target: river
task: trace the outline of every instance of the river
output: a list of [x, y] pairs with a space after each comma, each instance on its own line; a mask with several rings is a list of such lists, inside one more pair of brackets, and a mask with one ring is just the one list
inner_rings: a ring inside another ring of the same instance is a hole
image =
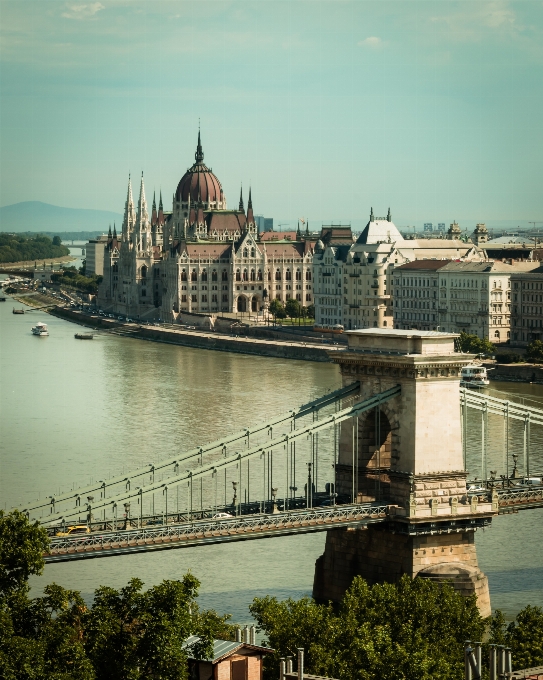
[[[0, 306], [0, 502], [3, 509], [83, 484], [166, 458], [293, 407], [340, 386], [339, 370], [335, 365], [198, 350], [100, 334], [91, 343], [74, 340], [75, 325], [37, 311], [13, 316], [11, 299]], [[248, 607], [254, 596], [300, 597], [311, 592], [315, 559], [323, 552], [325, 534], [313, 534], [48, 565], [42, 576], [31, 579], [33, 593], [38, 594], [45, 584], [54, 581], [68, 588], [80, 590], [88, 600], [98, 585], [123, 586], [130, 577], [138, 576], [149, 586], [167, 578], [177, 578], [190, 569], [202, 583], [200, 605], [231, 613], [235, 622], [250, 622]], [[543, 604], [543, 544], [541, 537], [542, 509], [496, 518], [491, 528], [476, 535], [480, 565], [489, 578], [493, 608], [502, 608], [510, 617], [527, 604]], [[543, 386], [493, 383], [492, 388], [525, 394], [543, 405]], [[38, 339], [29, 332], [36, 321], [45, 321], [50, 327], [50, 337]]]

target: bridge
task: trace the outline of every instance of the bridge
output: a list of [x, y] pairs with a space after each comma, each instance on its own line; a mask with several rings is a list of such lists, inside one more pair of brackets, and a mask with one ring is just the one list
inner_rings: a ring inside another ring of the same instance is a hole
[[447, 568], [462, 572], [463, 584], [478, 595], [482, 612], [490, 609], [486, 577], [478, 571], [473, 534], [501, 514], [543, 507], [543, 485], [534, 470], [543, 470], [539, 442], [543, 437], [543, 409], [459, 388], [460, 370], [471, 358], [454, 352], [452, 335], [443, 333], [371, 330], [349, 333], [349, 347], [329, 354], [340, 366], [345, 386], [320, 398], [202, 446], [191, 448], [178, 456], [27, 505], [24, 512], [40, 521], [52, 536], [46, 562], [69, 561], [321, 531], [327, 532], [326, 550], [316, 564], [314, 595], [320, 599], [339, 600], [356, 572], [370, 580], [396, 580], [402, 572], [434, 578], [447, 554]]

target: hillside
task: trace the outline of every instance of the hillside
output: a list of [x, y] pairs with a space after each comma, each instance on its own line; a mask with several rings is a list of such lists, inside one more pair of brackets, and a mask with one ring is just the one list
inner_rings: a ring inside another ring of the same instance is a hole
[[107, 233], [110, 224], [116, 223], [119, 228], [122, 221], [122, 215], [114, 212], [88, 209], [76, 209], [57, 206], [37, 201], [26, 201], [20, 203], [9, 205], [0, 208], [0, 232], [51, 232], [56, 233], [89, 231], [103, 233]]

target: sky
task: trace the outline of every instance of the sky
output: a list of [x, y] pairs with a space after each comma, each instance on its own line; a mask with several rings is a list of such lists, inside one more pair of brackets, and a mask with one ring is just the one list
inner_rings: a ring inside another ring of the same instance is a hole
[[230, 207], [237, 206], [241, 183], [245, 193], [251, 185], [255, 211], [292, 227], [300, 216], [318, 226], [323, 221], [366, 223], [371, 206], [378, 217], [390, 210], [397, 226], [456, 221], [471, 230], [477, 222], [513, 224], [539, 220], [543, 229], [543, 1], [353, 0], [166, 0], [14, 0], [0, 0], [0, 206], [33, 199], [62, 206], [123, 212], [129, 171], [137, 184], [143, 170], [148, 200], [161, 189], [167, 210], [180, 177], [193, 162], [199, 121], [206, 162], [220, 179]]

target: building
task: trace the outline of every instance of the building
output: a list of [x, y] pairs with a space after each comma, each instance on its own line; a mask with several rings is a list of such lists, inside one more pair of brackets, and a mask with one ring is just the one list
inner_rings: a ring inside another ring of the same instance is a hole
[[386, 217], [375, 217], [372, 208], [369, 222], [354, 244], [350, 228], [340, 227], [323, 228], [321, 238], [315, 246], [313, 269], [315, 304], [315, 321], [322, 324], [340, 324], [349, 329], [393, 327], [394, 320], [392, 296], [393, 272], [400, 265], [417, 260], [483, 260], [485, 254], [473, 244], [451, 239], [405, 239], [391, 220], [390, 208]]
[[477, 223], [476, 227], [471, 236], [472, 242], [478, 246], [480, 246], [488, 242], [489, 234], [485, 224], [483, 223]]
[[86, 252], [85, 269], [86, 276], [96, 275], [97, 276], [102, 276], [104, 269], [104, 251], [108, 241], [108, 236], [103, 235], [95, 239], [90, 239], [88, 243], [84, 247]]
[[438, 223], [437, 227], [437, 231], [441, 232], [445, 232], [446, 227], [445, 223]]
[[511, 317], [511, 344], [517, 346], [527, 346], [531, 341], [543, 339], [543, 265], [527, 273], [516, 272], [511, 275], [512, 310]]
[[424, 228], [423, 226], [424, 232], [432, 232], [433, 230], [433, 224], [431, 223], [424, 223]]
[[414, 329], [427, 331], [438, 330], [439, 324], [439, 270], [449, 264], [451, 260], [416, 260], [400, 265], [394, 269], [391, 288], [394, 323], [394, 328], [401, 329]]
[[[263, 659], [265, 655], [273, 653], [272, 649], [247, 642], [219, 640], [213, 640], [213, 651], [211, 657], [204, 659], [198, 659], [192, 656], [190, 651], [188, 656], [189, 668], [188, 676], [190, 680], [262, 680], [263, 672]], [[183, 647], [190, 649], [193, 645], [199, 642], [200, 638], [196, 636], [191, 636], [184, 642]]]
[[263, 313], [272, 299], [286, 301], [292, 297], [305, 306], [313, 304], [312, 275], [313, 248], [316, 238], [311, 237], [307, 228], [303, 234], [300, 230], [290, 235], [280, 234], [278, 239], [262, 238], [254, 214], [250, 188], [246, 210], [242, 190], [237, 209], [228, 208], [225, 194], [218, 178], [206, 164], [199, 132], [194, 163], [181, 178], [173, 195], [171, 212], [164, 212], [161, 194], [158, 211], [154, 198], [151, 217], [148, 212], [143, 177], [140, 184], [138, 204], [134, 203], [130, 178], [128, 186], [121, 236], [115, 230], [109, 234], [104, 254], [104, 279], [99, 289], [98, 304], [107, 311], [140, 318], [159, 318], [172, 322], [178, 320], [184, 312], [210, 314], [241, 312]]
[[269, 231], [273, 231], [273, 218], [268, 218], [261, 215], [255, 215], [255, 219], [259, 232], [261, 233]]

